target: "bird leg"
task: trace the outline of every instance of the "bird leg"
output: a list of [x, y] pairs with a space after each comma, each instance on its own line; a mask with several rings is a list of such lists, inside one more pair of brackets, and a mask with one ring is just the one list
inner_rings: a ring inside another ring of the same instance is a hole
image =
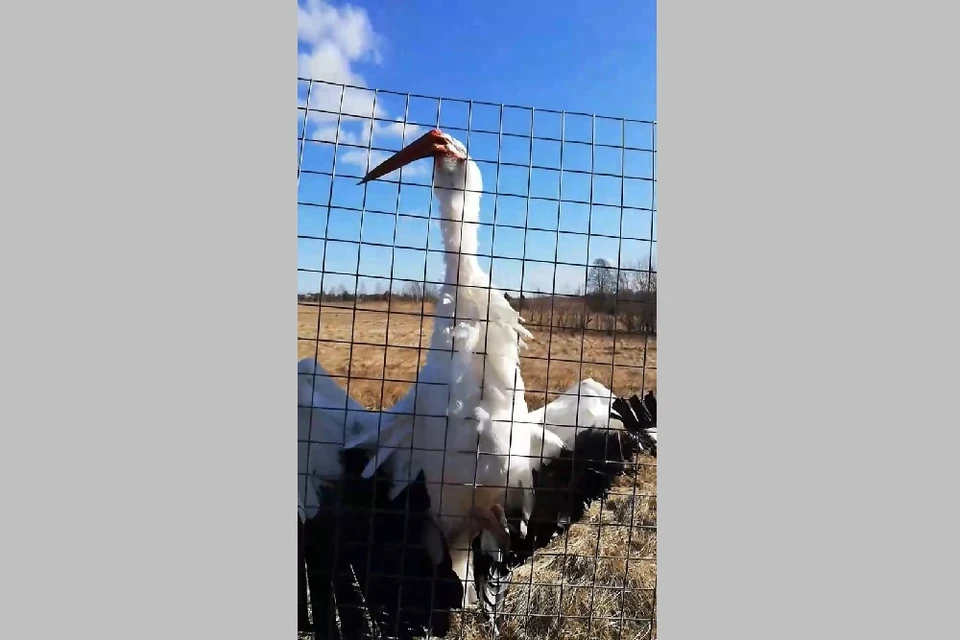
[[495, 538], [502, 551], [509, 549], [510, 541], [510, 535], [508, 525], [502, 505], [495, 504], [488, 509], [474, 505], [469, 512], [469, 516], [474, 525], [479, 529], [489, 531]]

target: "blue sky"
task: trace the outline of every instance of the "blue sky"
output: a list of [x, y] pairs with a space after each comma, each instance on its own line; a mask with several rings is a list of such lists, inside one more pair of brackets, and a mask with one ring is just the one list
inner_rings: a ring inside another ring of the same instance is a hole
[[[298, 38], [299, 76], [365, 87], [443, 97], [439, 110], [441, 128], [468, 145], [485, 178], [480, 221], [494, 223], [480, 227], [480, 252], [496, 286], [509, 291], [568, 293], [584, 285], [587, 264], [599, 256], [623, 267], [647, 266], [656, 235], [653, 189], [651, 152], [590, 145], [592, 125], [594, 142], [650, 149], [651, 125], [567, 115], [563, 123], [562, 165], [561, 143], [536, 137], [561, 137], [560, 114], [519, 109], [503, 110], [501, 136], [474, 131], [501, 129], [500, 108], [450, 100], [455, 98], [647, 120], [656, 120], [655, 1], [608, 2], [600, 12], [596, 3], [546, 1], [469, 3], [431, 0], [404, 2], [338, 2], [299, 0]], [[328, 272], [322, 278], [323, 289], [356, 287], [356, 277], [334, 273], [361, 273], [360, 287], [367, 292], [387, 288], [390, 278], [437, 281], [442, 277], [439, 231], [429, 189], [429, 160], [418, 161], [403, 171], [404, 185], [380, 180], [358, 187], [355, 179], [388, 154], [367, 149], [371, 146], [395, 151], [418, 135], [438, 122], [438, 101], [348, 89], [313, 83], [309, 106], [335, 113], [311, 113], [304, 144], [302, 169], [331, 172], [336, 148], [335, 177], [302, 172], [298, 194], [298, 268]], [[299, 272], [299, 291], [317, 291], [321, 285], [320, 273]], [[498, 140], [501, 161], [543, 168], [497, 166]], [[306, 98], [307, 83], [299, 83], [298, 96], [301, 108]], [[298, 135], [303, 125], [303, 110], [299, 110]], [[576, 173], [591, 170], [611, 176]], [[342, 98], [344, 115], [336, 121]]]

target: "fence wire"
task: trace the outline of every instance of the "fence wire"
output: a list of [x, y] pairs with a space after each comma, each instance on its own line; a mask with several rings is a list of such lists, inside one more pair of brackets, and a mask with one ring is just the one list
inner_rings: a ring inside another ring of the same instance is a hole
[[[622, 397], [656, 390], [656, 123], [639, 120], [378, 90], [300, 78], [298, 86], [298, 356], [313, 358], [363, 408], [375, 411], [392, 407], [412, 386], [428, 352], [435, 297], [443, 280], [444, 250], [431, 191], [432, 167], [426, 159], [363, 186], [357, 183], [374, 165], [436, 127], [463, 143], [483, 174], [478, 259], [495, 287], [505, 292], [534, 335], [519, 363], [530, 411], [540, 408], [586, 377], [594, 379]], [[656, 637], [656, 460], [641, 455], [605, 498], [592, 504], [584, 517], [513, 573], [507, 598], [499, 612], [501, 638], [652, 638]], [[491, 637], [477, 613], [459, 609], [447, 638]]]

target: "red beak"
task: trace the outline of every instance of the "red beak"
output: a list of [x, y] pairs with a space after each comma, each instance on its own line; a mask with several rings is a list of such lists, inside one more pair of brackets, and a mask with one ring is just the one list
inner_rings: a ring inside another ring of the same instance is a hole
[[[419, 138], [392, 156], [385, 160], [367, 174], [358, 184], [362, 184], [381, 177], [417, 160], [428, 157], [451, 153], [446, 140], [439, 129], [434, 129]], [[464, 159], [459, 154], [455, 154], [457, 158]]]

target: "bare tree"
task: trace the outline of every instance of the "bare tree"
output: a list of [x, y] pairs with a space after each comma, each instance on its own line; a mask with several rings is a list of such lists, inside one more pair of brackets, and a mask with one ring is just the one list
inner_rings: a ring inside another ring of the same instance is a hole
[[332, 297], [335, 300], [345, 301], [350, 300], [350, 295], [347, 290], [345, 285], [341, 284], [333, 288], [333, 293]]
[[589, 270], [587, 280], [588, 288], [591, 292], [602, 295], [606, 295], [614, 293], [617, 281], [617, 276], [616, 271], [606, 259], [602, 258], [596, 258]]
[[641, 265], [638, 263], [631, 267], [631, 271], [626, 271], [624, 281], [621, 289], [632, 294], [645, 292], [647, 288], [648, 276], [649, 275], [646, 271], [642, 270]]
[[629, 269], [621, 270], [619, 280], [621, 292], [638, 293], [652, 293], [656, 291], [656, 265], [638, 261], [630, 265]]

